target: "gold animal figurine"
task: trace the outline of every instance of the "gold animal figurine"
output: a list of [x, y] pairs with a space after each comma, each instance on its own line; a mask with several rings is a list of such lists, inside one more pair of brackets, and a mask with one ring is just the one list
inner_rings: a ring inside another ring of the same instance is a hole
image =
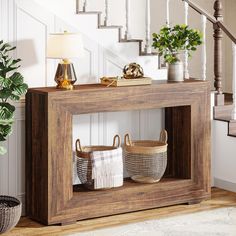
[[139, 64], [135, 63], [131, 63], [127, 65], [126, 65], [123, 70], [123, 77], [126, 79], [133, 79], [142, 78], [144, 75], [143, 69]]

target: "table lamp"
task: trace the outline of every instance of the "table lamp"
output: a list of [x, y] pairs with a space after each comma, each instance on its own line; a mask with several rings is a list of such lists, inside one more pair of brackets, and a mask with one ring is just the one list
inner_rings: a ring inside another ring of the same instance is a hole
[[63, 89], [72, 90], [74, 84], [77, 80], [73, 64], [68, 60], [71, 58], [77, 58], [82, 56], [84, 52], [82, 38], [80, 34], [76, 33], [71, 33], [66, 32], [62, 33], [50, 34], [48, 39], [47, 52], [47, 57], [53, 59], [62, 59], [62, 60], [58, 65], [56, 72], [56, 74], [54, 80], [55, 80], [57, 84], [57, 88]]

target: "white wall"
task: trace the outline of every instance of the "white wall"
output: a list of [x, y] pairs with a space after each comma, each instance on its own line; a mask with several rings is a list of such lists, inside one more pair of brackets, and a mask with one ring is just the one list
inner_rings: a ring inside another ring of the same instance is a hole
[[235, 158], [236, 148], [235, 150], [236, 144], [236, 138], [234, 137], [227, 136], [228, 130], [228, 124], [227, 122], [217, 121], [213, 121], [212, 126], [212, 140], [213, 138], [212, 143], [213, 144], [212, 149], [213, 150], [212, 155], [214, 156], [214, 160], [213, 164], [214, 168], [214, 182], [215, 186], [224, 189], [231, 191], [236, 192], [236, 174], [235, 170], [236, 162]]

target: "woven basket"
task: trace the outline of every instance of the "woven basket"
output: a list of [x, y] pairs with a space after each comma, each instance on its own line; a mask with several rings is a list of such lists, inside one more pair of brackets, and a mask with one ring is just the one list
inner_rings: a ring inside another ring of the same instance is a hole
[[21, 216], [22, 206], [21, 202], [17, 199], [13, 197], [7, 196], [0, 196], [0, 234], [1, 234], [10, 230], [15, 227], [19, 220]]
[[147, 140], [139, 141], [131, 141], [129, 134], [125, 134], [124, 147], [124, 158], [126, 169], [132, 180], [136, 182], [143, 183], [155, 183], [159, 181], [163, 175], [166, 169], [167, 163], [167, 133], [164, 129], [160, 135], [160, 140], [158, 141]]
[[[111, 146], [86, 146], [82, 147], [80, 141], [80, 139], [77, 139], [76, 144], [77, 164], [77, 173], [80, 180], [83, 185], [87, 188], [91, 190], [96, 190], [94, 187], [94, 181], [92, 178], [92, 163], [91, 156], [92, 158], [92, 153], [96, 151], [109, 151], [114, 150], [120, 147], [121, 143], [121, 140], [119, 135], [115, 135], [113, 141], [113, 145]], [[110, 189], [110, 187], [108, 188], [102, 188], [105, 189]]]

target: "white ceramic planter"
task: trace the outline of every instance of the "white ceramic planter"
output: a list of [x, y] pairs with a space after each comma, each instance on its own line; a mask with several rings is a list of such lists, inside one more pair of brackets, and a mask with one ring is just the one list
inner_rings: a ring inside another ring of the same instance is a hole
[[184, 74], [183, 63], [182, 61], [178, 61], [178, 62], [171, 64], [168, 65], [168, 81], [176, 82], [180, 82], [184, 81]]

